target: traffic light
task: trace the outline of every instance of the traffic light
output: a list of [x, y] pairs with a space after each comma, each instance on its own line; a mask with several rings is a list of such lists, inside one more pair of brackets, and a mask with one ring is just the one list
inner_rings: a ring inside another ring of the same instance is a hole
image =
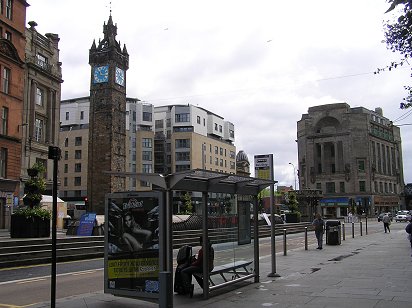
[[84, 200], [85, 205], [87, 208], [88, 204], [88, 197], [85, 197]]

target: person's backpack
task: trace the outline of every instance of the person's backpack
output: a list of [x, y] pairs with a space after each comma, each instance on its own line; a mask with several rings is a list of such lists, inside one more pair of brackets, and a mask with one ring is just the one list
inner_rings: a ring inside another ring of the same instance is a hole
[[188, 245], [183, 245], [179, 250], [176, 259], [178, 265], [182, 264], [187, 263], [189, 262], [192, 254], [192, 247]]
[[412, 222], [411, 222], [406, 226], [405, 231], [409, 234], [411, 234], [412, 232]]

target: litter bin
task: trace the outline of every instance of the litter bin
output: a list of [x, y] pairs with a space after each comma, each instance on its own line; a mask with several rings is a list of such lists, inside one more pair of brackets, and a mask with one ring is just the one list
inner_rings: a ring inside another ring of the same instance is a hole
[[326, 244], [329, 245], [340, 245], [341, 243], [341, 222], [338, 220], [328, 220], [325, 225], [326, 235]]
[[71, 222], [71, 218], [70, 217], [67, 217], [63, 218], [63, 229], [66, 229], [67, 230]]

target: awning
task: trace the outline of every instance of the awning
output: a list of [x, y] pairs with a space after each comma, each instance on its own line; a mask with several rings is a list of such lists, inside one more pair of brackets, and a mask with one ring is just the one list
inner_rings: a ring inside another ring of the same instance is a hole
[[337, 197], [333, 198], [324, 198], [320, 200], [320, 205], [323, 206], [333, 206], [348, 207], [349, 205], [349, 198], [347, 197]]

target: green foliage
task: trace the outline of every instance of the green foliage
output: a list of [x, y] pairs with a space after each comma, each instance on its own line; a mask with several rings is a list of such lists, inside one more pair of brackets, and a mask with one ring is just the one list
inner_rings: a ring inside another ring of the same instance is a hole
[[42, 199], [42, 194], [46, 188], [46, 182], [42, 175], [45, 171], [45, 167], [41, 164], [35, 163], [30, 169], [37, 171], [37, 174], [32, 176], [25, 184], [26, 195], [23, 199], [24, 204], [27, 205], [32, 209], [40, 207], [40, 203]]
[[19, 216], [23, 216], [27, 218], [38, 217], [44, 220], [45, 219], [50, 219], [51, 217], [51, 212], [46, 209], [44, 209], [40, 207], [36, 207], [34, 208], [24, 208], [18, 209], [14, 211], [13, 215]]
[[291, 213], [298, 213], [300, 214], [298, 210], [299, 209], [296, 194], [295, 192], [291, 191], [292, 192], [288, 192], [288, 200], [287, 204], [289, 209]]
[[181, 198], [184, 206], [183, 207], [183, 211], [180, 213], [183, 214], [189, 215], [193, 213], [193, 207], [192, 203], [191, 196], [187, 191]]
[[[378, 74], [382, 71], [390, 71], [404, 65], [404, 64], [409, 65], [408, 60], [412, 55], [412, 33], [411, 29], [412, 21], [412, 0], [387, 0], [391, 5], [385, 13], [392, 12], [396, 8], [402, 4], [403, 8], [395, 11], [399, 16], [392, 22], [386, 21], [385, 26], [385, 39], [387, 46], [387, 48], [394, 52], [399, 52], [403, 57], [400, 61], [392, 62], [384, 68], [380, 68], [373, 73]], [[404, 88], [408, 93], [407, 97], [403, 98], [403, 102], [400, 103], [400, 109], [406, 109], [412, 106], [412, 86], [404, 86]]]

